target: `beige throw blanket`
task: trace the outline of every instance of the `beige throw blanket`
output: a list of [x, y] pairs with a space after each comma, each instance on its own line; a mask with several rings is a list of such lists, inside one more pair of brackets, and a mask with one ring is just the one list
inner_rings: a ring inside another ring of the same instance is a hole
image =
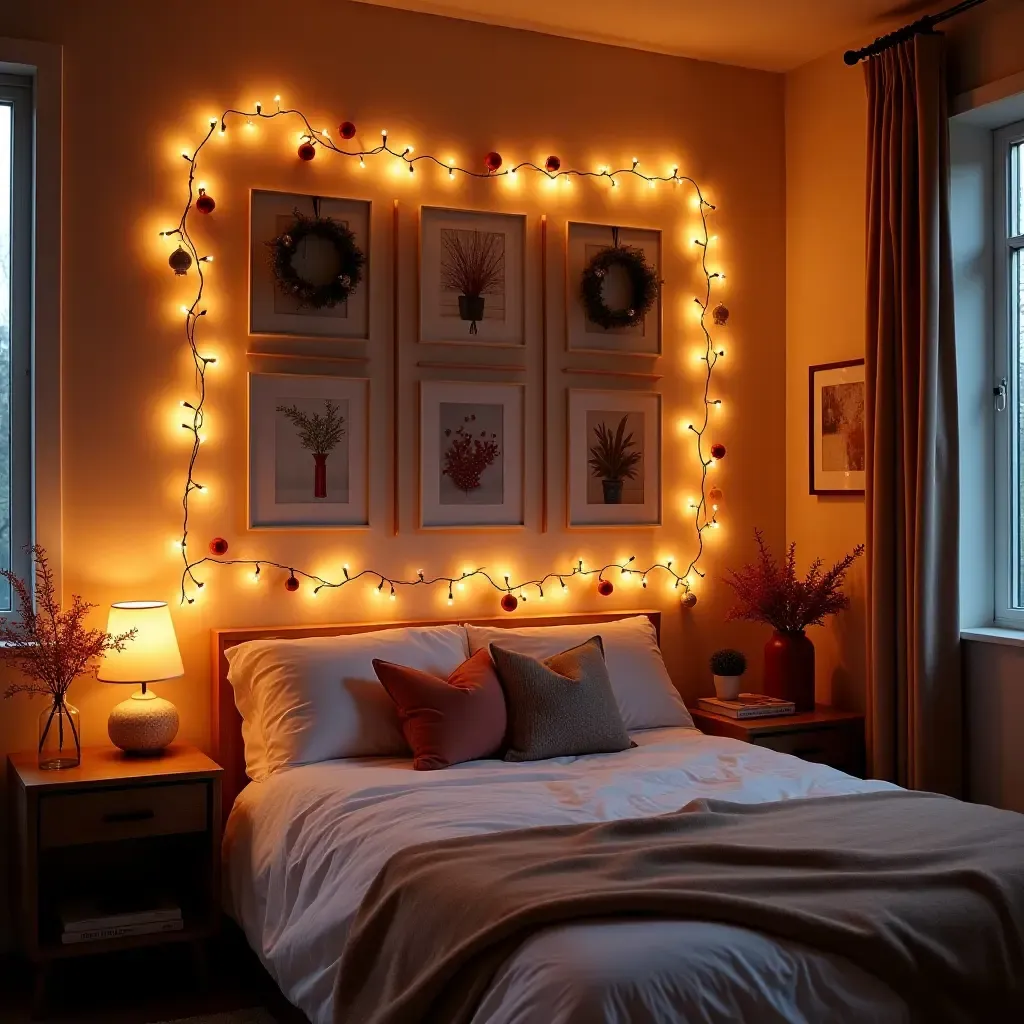
[[532, 934], [555, 925], [611, 916], [706, 920], [737, 925], [845, 957], [889, 984], [923, 1021], [1024, 1021], [1024, 816], [928, 794], [896, 791], [749, 805], [697, 800], [674, 814], [593, 825], [549, 827], [444, 840], [406, 849], [388, 861], [365, 897], [341, 959], [334, 1001], [335, 1024], [465, 1024], [503, 961]]

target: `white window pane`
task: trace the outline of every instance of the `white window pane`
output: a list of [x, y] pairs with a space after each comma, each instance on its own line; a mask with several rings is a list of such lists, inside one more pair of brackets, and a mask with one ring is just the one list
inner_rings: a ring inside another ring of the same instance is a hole
[[1016, 450], [1013, 454], [1013, 464], [1016, 475], [1012, 488], [1016, 506], [1012, 520], [1017, 524], [1017, 541], [1015, 548], [1018, 554], [1016, 593], [1014, 603], [1018, 608], [1024, 605], [1024, 527], [1024, 252], [1017, 250], [1013, 256], [1013, 268], [1011, 276], [1011, 285], [1013, 297], [1010, 346], [1011, 364], [1016, 368], [1017, 386], [1017, 397], [1015, 441]]
[[1010, 217], [1010, 234], [1014, 236], [1024, 234], [1024, 174], [1020, 173], [1024, 161], [1024, 142], [1011, 147], [1010, 172], [1009, 176], [1011, 192], [1009, 207]]

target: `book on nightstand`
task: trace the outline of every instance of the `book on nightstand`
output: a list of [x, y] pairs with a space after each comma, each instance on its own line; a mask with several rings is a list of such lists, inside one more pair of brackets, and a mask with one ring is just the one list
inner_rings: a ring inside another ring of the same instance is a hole
[[792, 714], [796, 711], [793, 702], [754, 693], [741, 693], [736, 700], [721, 700], [717, 698], [699, 698], [698, 705], [702, 710], [736, 719], [745, 719]]
[[100, 899], [73, 901], [66, 903], [59, 914], [63, 928], [62, 942], [66, 944], [180, 930], [183, 926], [181, 907], [167, 899], [140, 896], [135, 898]]

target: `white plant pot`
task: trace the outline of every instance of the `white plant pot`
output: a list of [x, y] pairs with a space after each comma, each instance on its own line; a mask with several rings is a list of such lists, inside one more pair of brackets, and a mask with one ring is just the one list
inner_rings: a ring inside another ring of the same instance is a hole
[[740, 693], [741, 682], [742, 676], [724, 676], [714, 675], [714, 683], [717, 698], [721, 700], [736, 700]]

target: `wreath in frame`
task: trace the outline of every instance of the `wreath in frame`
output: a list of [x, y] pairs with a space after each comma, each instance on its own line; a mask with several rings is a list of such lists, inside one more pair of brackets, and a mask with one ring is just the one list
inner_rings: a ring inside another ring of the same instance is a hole
[[[656, 301], [660, 282], [656, 272], [646, 261], [643, 250], [632, 246], [618, 244], [618, 229], [614, 229], [612, 245], [601, 250], [590, 260], [583, 272], [581, 282], [581, 297], [588, 319], [605, 329], [632, 327], [641, 323]], [[603, 288], [609, 272], [616, 268], [622, 269], [629, 281], [630, 297], [625, 307], [612, 309], [605, 300]]]
[[[270, 265], [276, 284], [284, 295], [296, 298], [301, 305], [319, 309], [334, 306], [346, 301], [361, 281], [365, 262], [365, 255], [356, 244], [355, 235], [347, 226], [329, 217], [320, 217], [319, 200], [314, 200], [314, 216], [308, 217], [295, 208], [293, 223], [282, 233], [267, 243], [270, 250]], [[302, 277], [294, 267], [293, 260], [301, 243], [308, 237], [322, 239], [334, 247], [337, 260], [336, 273], [326, 282], [315, 282]]]

